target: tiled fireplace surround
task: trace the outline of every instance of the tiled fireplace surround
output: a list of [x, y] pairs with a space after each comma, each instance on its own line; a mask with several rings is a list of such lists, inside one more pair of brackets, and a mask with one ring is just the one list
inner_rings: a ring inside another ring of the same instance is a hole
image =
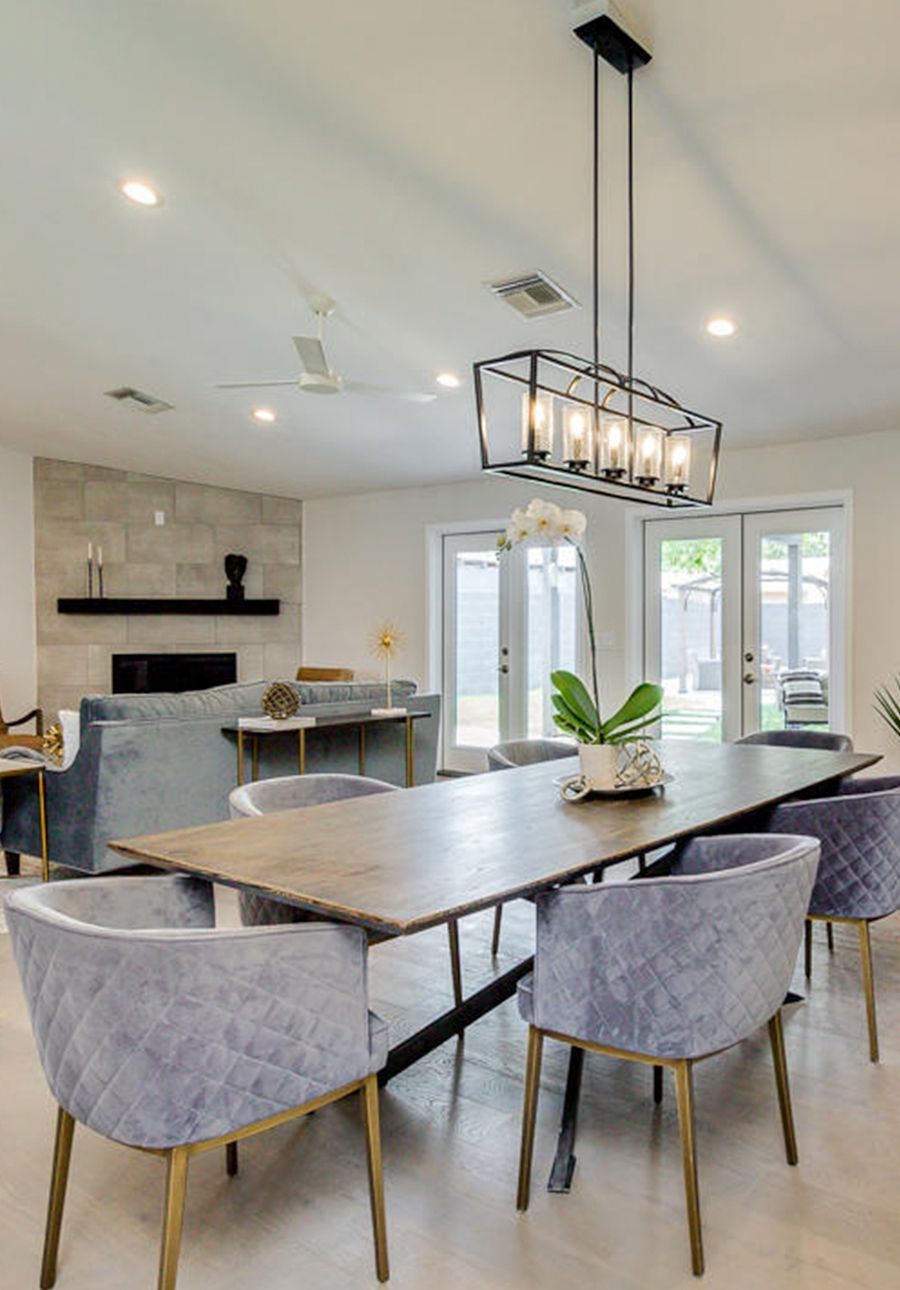
[[[112, 653], [143, 651], [232, 651], [237, 653], [239, 681], [293, 675], [300, 660], [301, 578], [301, 502], [294, 500], [170, 480], [87, 465], [39, 458], [34, 462], [35, 558], [39, 701], [49, 722], [60, 707], [76, 708], [83, 694], [110, 692]], [[105, 591], [108, 596], [185, 597], [224, 597], [226, 581], [222, 560], [228, 551], [247, 555], [246, 596], [278, 597], [282, 601], [279, 617], [227, 616], [82, 616], [57, 613], [57, 597], [86, 595], [85, 564], [88, 540], [103, 547]], [[153, 514], [163, 510], [166, 524], [157, 527]]]

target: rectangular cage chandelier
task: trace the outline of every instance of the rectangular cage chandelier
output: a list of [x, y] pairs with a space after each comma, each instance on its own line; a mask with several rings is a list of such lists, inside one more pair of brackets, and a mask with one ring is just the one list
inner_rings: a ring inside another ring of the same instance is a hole
[[664, 392], [635, 377], [629, 378], [609, 367], [554, 350], [524, 350], [474, 364], [474, 378], [483, 470], [593, 493], [674, 508], [710, 505], [713, 500], [722, 427], [719, 421], [686, 409]]
[[[651, 55], [608, 11], [614, 6], [600, 3], [598, 14], [575, 29], [575, 35], [593, 51], [593, 357], [588, 359], [548, 348], [522, 350], [473, 364], [482, 467], [484, 471], [671, 509], [707, 506], [713, 503], [723, 423], [686, 407], [661, 388], [634, 375], [635, 298], [633, 73], [650, 61]], [[600, 265], [599, 242], [600, 121], [599, 115], [601, 58], [626, 77], [628, 97], [627, 128], [627, 365], [624, 373], [600, 361]]]

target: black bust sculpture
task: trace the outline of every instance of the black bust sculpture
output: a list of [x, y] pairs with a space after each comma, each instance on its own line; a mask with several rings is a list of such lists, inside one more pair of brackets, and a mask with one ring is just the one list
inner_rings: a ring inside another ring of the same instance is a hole
[[242, 601], [245, 596], [245, 590], [242, 584], [247, 568], [248, 560], [243, 554], [230, 553], [225, 555], [224, 562], [224, 567], [228, 582], [226, 596], [229, 601]]

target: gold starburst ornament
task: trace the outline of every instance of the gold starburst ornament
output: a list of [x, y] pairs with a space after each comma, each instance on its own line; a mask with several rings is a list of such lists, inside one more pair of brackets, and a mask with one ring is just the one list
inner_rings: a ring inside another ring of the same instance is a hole
[[401, 652], [403, 644], [403, 635], [397, 626], [388, 620], [377, 627], [371, 635], [370, 642], [372, 653], [384, 663], [385, 675], [386, 706], [382, 708], [372, 708], [372, 716], [404, 716], [408, 710], [404, 707], [395, 707], [392, 703], [392, 663], [397, 654]]

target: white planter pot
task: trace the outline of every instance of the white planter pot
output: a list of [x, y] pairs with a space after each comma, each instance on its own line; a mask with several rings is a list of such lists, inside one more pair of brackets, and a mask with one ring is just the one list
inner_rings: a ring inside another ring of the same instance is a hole
[[618, 747], [612, 744], [581, 744], [579, 748], [579, 757], [582, 774], [591, 790], [608, 791], [615, 788], [618, 771]]

